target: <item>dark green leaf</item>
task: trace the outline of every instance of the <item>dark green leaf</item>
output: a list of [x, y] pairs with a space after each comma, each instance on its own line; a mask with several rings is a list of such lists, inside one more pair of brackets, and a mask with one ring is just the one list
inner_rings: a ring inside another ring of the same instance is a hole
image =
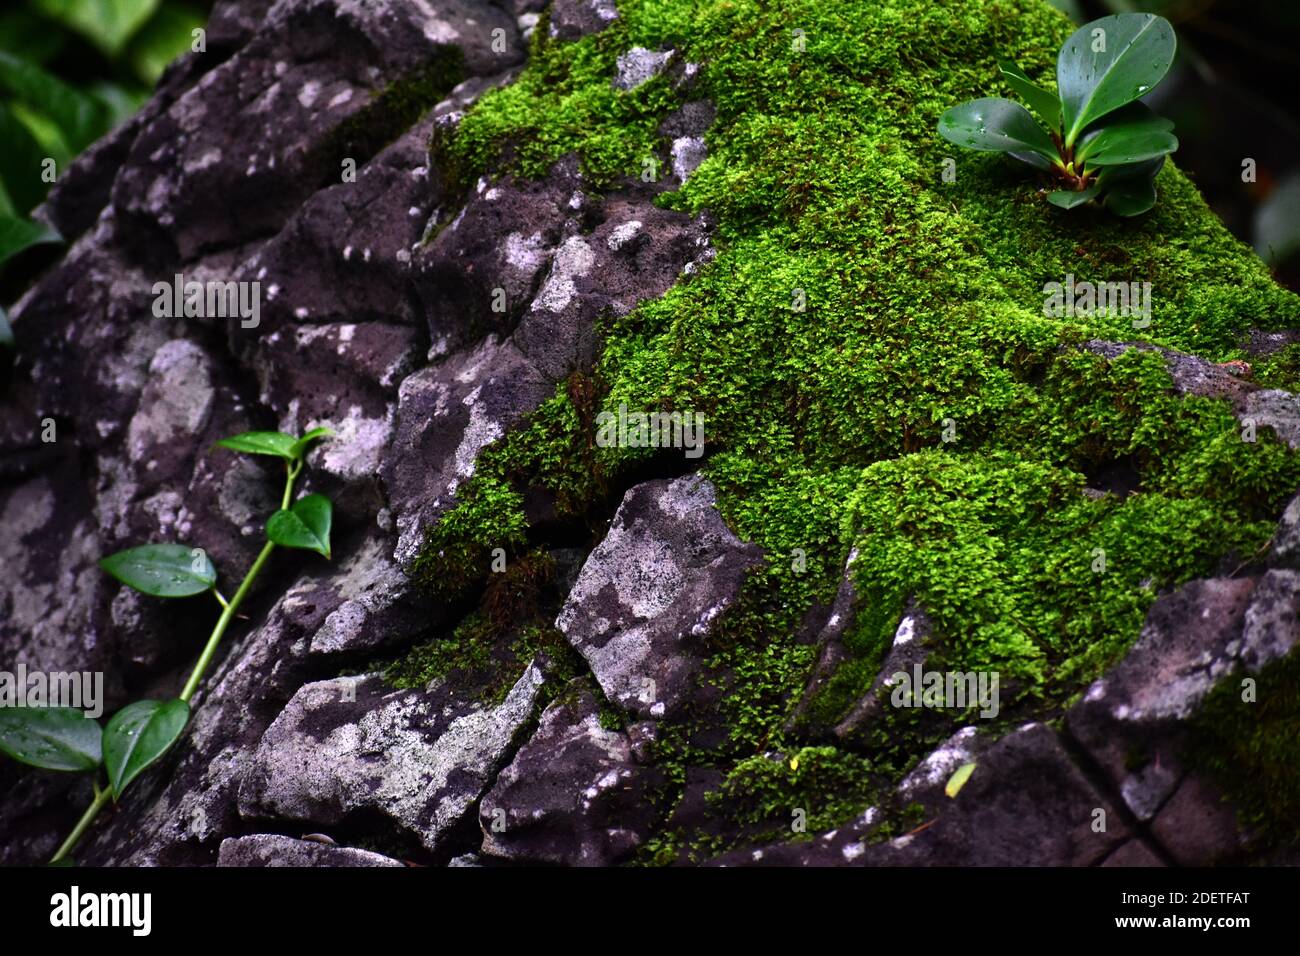
[[193, 38], [192, 30], [204, 26], [204, 20], [189, 9], [171, 4], [164, 4], [140, 32], [131, 45], [130, 58], [137, 76], [144, 82], [152, 86], [170, 63], [182, 54], [190, 51]]
[[103, 738], [103, 756], [114, 798], [118, 799], [126, 788], [139, 774], [163, 755], [183, 732], [189, 718], [189, 706], [185, 701], [175, 699], [167, 701], [146, 700], [133, 703], [122, 709], [108, 721]]
[[[1175, 55], [1176, 39], [1168, 20], [1149, 14], [1127, 13], [1100, 18], [1082, 26], [1067, 40], [1058, 57], [1057, 74], [1066, 144], [1072, 147], [1086, 127], [1099, 118], [1149, 93], [1167, 73]], [[1103, 31], [1104, 49], [1096, 50], [1094, 31]]]
[[1165, 156], [1143, 162], [1103, 168], [1099, 181], [1104, 193], [1103, 202], [1107, 209], [1119, 216], [1134, 216], [1148, 211], [1156, 201], [1155, 179], [1165, 163]]
[[325, 437], [332, 437], [334, 433], [329, 429], [324, 427], [320, 427], [307, 432], [292, 445], [291, 451], [295, 458], [300, 457], [303, 455], [312, 442]]
[[298, 440], [292, 436], [280, 432], [250, 431], [239, 435], [219, 440], [216, 444], [222, 447], [242, 453], [268, 455], [292, 461], [297, 457], [293, 451]]
[[94, 770], [101, 762], [101, 726], [75, 708], [59, 707], [2, 707], [0, 711], [0, 751], [25, 764], [49, 770], [74, 771]]
[[1141, 102], [1134, 102], [1109, 115], [1088, 129], [1081, 138], [1075, 153], [1076, 165], [1085, 162], [1088, 166], [1121, 165], [1145, 161], [1167, 154], [1177, 148], [1178, 142], [1171, 132], [1174, 124], [1169, 120], [1157, 114]]
[[999, 68], [1009, 86], [1023, 97], [1035, 114], [1053, 131], [1059, 133], [1061, 129], [1061, 105], [1057, 96], [1033, 83], [1020, 67], [1011, 60], [999, 61]]
[[142, 89], [124, 86], [119, 84], [105, 81], [99, 81], [89, 86], [89, 92], [105, 106], [109, 128], [116, 127], [137, 112], [148, 98], [148, 92]]
[[35, 7], [43, 13], [63, 23], [83, 36], [98, 47], [110, 58], [116, 57], [131, 37], [150, 17], [158, 7], [160, 0], [32, 0]]
[[102, 104], [93, 98], [71, 87], [33, 63], [0, 51], [0, 89], [5, 89], [15, 98], [43, 114], [57, 125], [69, 147], [74, 153], [79, 152], [103, 134], [107, 128], [106, 112]]
[[43, 200], [49, 186], [42, 178], [42, 164], [48, 155], [38, 142], [28, 126], [4, 103], [0, 102], [0, 176], [11, 202], [12, 210], [16, 217], [24, 216]]
[[216, 570], [203, 550], [180, 544], [154, 544], [132, 548], [104, 558], [99, 562], [101, 567], [119, 581], [143, 593], [159, 597], [189, 597], [211, 589], [216, 584]]
[[1132, 179], [1125, 180], [1110, 187], [1106, 192], [1104, 203], [1107, 209], [1117, 215], [1124, 217], [1136, 216], [1146, 212], [1154, 206], [1157, 198], [1157, 192], [1153, 180]]
[[1273, 265], [1280, 264], [1300, 249], [1300, 174], [1294, 173], [1281, 181], [1258, 208], [1255, 214], [1253, 237], [1254, 248], [1261, 258]]
[[61, 242], [62, 238], [55, 230], [41, 223], [0, 215], [0, 263], [35, 245]]
[[1170, 132], [1151, 129], [1144, 130], [1116, 128], [1101, 131], [1092, 142], [1092, 147], [1085, 157], [1089, 166], [1116, 165], [1138, 162], [1169, 154], [1178, 148], [1178, 139]]
[[64, 44], [66, 37], [62, 31], [50, 29], [50, 23], [25, 9], [9, 9], [0, 14], [0, 50], [13, 53], [38, 64], [45, 63], [58, 53]]
[[295, 502], [290, 510], [279, 510], [267, 521], [266, 532], [269, 540], [282, 546], [315, 551], [330, 558], [330, 534], [332, 519], [332, 505], [329, 499], [320, 494], [311, 494]]
[[1097, 197], [1101, 191], [1100, 183], [1095, 183], [1082, 191], [1058, 190], [1049, 193], [1048, 200], [1052, 204], [1064, 209], [1069, 209], [1087, 202]]
[[1009, 152], [1030, 151], [1054, 160], [1058, 154], [1048, 134], [1025, 108], [1014, 102], [1001, 98], [983, 98], [961, 104], [948, 110], [941, 116], [938, 127], [940, 135], [957, 145], [976, 150]]

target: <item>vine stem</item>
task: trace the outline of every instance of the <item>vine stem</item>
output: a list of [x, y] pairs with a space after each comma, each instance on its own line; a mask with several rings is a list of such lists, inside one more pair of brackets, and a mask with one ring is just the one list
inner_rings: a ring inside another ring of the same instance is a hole
[[[213, 587], [213, 593], [222, 607], [222, 612], [184, 687], [179, 695], [179, 699], [188, 703], [197, 689], [214, 656], [220, 641], [275, 547], [274, 543], [268, 540], [262, 548], [231, 599], [227, 602]], [[49, 862], [55, 864], [67, 857], [113, 794], [111, 784], [100, 791], [96, 783], [96, 796], [71, 832]], [[303, 466], [300, 459], [292, 463], [286, 462], [286, 481], [282, 499], [282, 509], [288, 509], [292, 499], [294, 483]]]

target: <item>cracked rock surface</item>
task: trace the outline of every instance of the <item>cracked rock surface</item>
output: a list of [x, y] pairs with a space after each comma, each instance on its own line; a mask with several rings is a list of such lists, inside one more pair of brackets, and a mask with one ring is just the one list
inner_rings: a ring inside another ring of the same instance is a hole
[[[455, 866], [677, 864], [828, 866], [1140, 866], [1258, 863], [1257, 833], [1192, 749], [1202, 711], [1218, 695], [1256, 681], [1262, 700], [1282, 699], [1300, 635], [1300, 495], [1291, 500], [1266, 547], [1148, 593], [1144, 625], [1077, 689], [1037, 709], [1009, 682], [1000, 719], [920, 710], [903, 720], [890, 700], [899, 675], [941, 666], [964, 650], [936, 622], [948, 608], [908, 587], [871, 598], [858, 572], [865, 557], [838, 529], [805, 529], [762, 496], [746, 499], [738, 472], [780, 469], [779, 445], [818, 445], [824, 414], [801, 366], [785, 413], [792, 430], [756, 439], [746, 461], [648, 448], [565, 503], [540, 477], [599, 468], [594, 429], [610, 322], [628, 320], [634, 338], [672, 340], [680, 333], [637, 311], [705, 275], [728, 243], [742, 242], [710, 211], [668, 195], [705, 180], [717, 159], [719, 113], [683, 43], [619, 48], [600, 95], [631, 99], [671, 88], [676, 103], [644, 125], [658, 137], [663, 179], [595, 179], [572, 151], [527, 174], [508, 164], [466, 177], [444, 149], [472, 109], [518, 80], [536, 43], [609, 42], [627, 24], [615, 0], [218, 0], [208, 30], [210, 54], [179, 59], [140, 112], [72, 163], [38, 213], [69, 240], [11, 307], [19, 360], [0, 408], [0, 668], [103, 672], [106, 714], [137, 698], [174, 696], [218, 615], [204, 602], [161, 602], [119, 586], [96, 565], [104, 555], [148, 541], [200, 541], [229, 584], [256, 556], [284, 474], [273, 460], [235, 455], [214, 442], [247, 429], [329, 429], [335, 437], [311, 449], [299, 492], [327, 494], [335, 504], [332, 559], [277, 549], [198, 690], [186, 735], [83, 839], [77, 861], [104, 866]], [[1161, 346], [1096, 338], [1070, 348], [1107, 366], [1134, 350], [1159, 355], [1177, 401], [1224, 403], [1236, 423], [1300, 449], [1300, 400], [1230, 366]], [[93, 795], [88, 779], [26, 770], [0, 761], [0, 865], [46, 860]], [[486, 471], [522, 500], [527, 527], [475, 545], [493, 556], [470, 583], [444, 581], [429, 546]], [[154, 285], [176, 277], [259, 289], [258, 315], [169, 315], [155, 307]], [[521, 455], [510, 439], [538, 423], [581, 436], [562, 461]], [[859, 451], [798, 488], [801, 502], [880, 464]], [[790, 310], [785, 274], [747, 277], [764, 313]], [[709, 348], [741, 350], [750, 332], [733, 313], [709, 326]], [[709, 395], [708, 427], [734, 431], [729, 381]], [[902, 527], [943, 491], [922, 475]], [[1256, 331], [1249, 354], [1267, 354], [1300, 334]], [[798, 596], [799, 633], [775, 634], [792, 592]], [[1069, 495], [1109, 507], [1110, 492], [1081, 484]], [[906, 458], [930, 440], [902, 421]], [[880, 407], [866, 379], [834, 383]], [[980, 540], [992, 563], [1005, 556], [991, 531]], [[763, 520], [778, 528], [769, 545], [750, 533]], [[882, 432], [915, 410], [887, 407]], [[1114, 499], [1157, 496], [1134, 482]], [[680, 407], [665, 385], [657, 411]], [[575, 423], [546, 418], [558, 402]]]

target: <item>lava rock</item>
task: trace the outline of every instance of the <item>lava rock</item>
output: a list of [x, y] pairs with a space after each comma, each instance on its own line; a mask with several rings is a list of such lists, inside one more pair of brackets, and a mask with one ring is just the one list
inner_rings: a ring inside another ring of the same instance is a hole
[[606, 867], [625, 859], [650, 835], [659, 815], [655, 792], [665, 783], [661, 771], [638, 765], [628, 733], [601, 727], [597, 698], [579, 684], [567, 690], [543, 712], [536, 734], [519, 751], [484, 798], [478, 811], [483, 835], [482, 854], [518, 862]]
[[697, 692], [694, 680], [701, 663], [700, 638], [737, 597], [746, 572], [762, 563], [762, 550], [735, 537], [717, 512], [714, 486], [699, 475], [668, 481], [647, 482], [629, 490], [617, 510], [607, 536], [589, 557], [555, 624], [587, 661], [607, 698], [634, 715], [659, 719], [679, 716]]
[[239, 809], [244, 818], [277, 817], [323, 824], [339, 823], [361, 810], [377, 811], [430, 852], [439, 854], [476, 804], [500, 767], [508, 760], [525, 725], [531, 718], [544, 675], [535, 664], [529, 666], [501, 704], [493, 706], [459, 699], [448, 686], [436, 684], [422, 690], [388, 691], [378, 676], [333, 679], [304, 685], [266, 731], [240, 788]]
[[334, 846], [272, 834], [259, 834], [224, 840], [220, 847], [217, 865], [221, 867], [403, 867], [403, 863], [377, 853], [355, 848]]

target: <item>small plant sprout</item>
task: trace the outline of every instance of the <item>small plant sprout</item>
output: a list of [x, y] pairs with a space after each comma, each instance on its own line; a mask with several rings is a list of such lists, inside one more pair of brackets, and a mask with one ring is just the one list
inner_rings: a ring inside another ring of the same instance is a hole
[[203, 549], [179, 543], [151, 544], [128, 549], [101, 559], [100, 566], [118, 581], [145, 594], [165, 598], [184, 598], [210, 592], [221, 607], [220, 615], [179, 696], [166, 700], [139, 700], [114, 713], [104, 727], [73, 707], [6, 708], [0, 711], [0, 750], [14, 759], [41, 769], [93, 773], [94, 799], [51, 860], [51, 864], [67, 864], [69, 854], [110, 799], [116, 801], [135, 778], [161, 758], [182, 735], [190, 718], [190, 701], [202, 681], [221, 640], [276, 546], [310, 550], [329, 558], [332, 505], [328, 498], [314, 493], [295, 500], [294, 487], [311, 444], [332, 434], [320, 427], [299, 437], [276, 432], [248, 432], [217, 442], [222, 447], [242, 453], [274, 456], [283, 460], [286, 474], [281, 506], [266, 523], [266, 541], [229, 600], [218, 589], [218, 573]]
[[938, 125], [940, 136], [960, 146], [976, 150], [1005, 152], [1047, 174], [1054, 188], [1047, 197], [1052, 204], [1068, 209], [1096, 199], [1117, 216], [1137, 216], [1151, 209], [1157, 199], [1154, 181], [1168, 155], [1179, 147], [1171, 121], [1159, 117], [1139, 100], [1160, 82], [1172, 64], [1176, 48], [1175, 32], [1164, 18], [1149, 14], [1128, 13], [1104, 17], [1080, 27], [1060, 49], [1057, 64], [1057, 94], [1038, 86], [1014, 62], [1002, 61], [999, 66], [1004, 80], [1030, 107], [996, 96], [969, 101], [943, 112]]

